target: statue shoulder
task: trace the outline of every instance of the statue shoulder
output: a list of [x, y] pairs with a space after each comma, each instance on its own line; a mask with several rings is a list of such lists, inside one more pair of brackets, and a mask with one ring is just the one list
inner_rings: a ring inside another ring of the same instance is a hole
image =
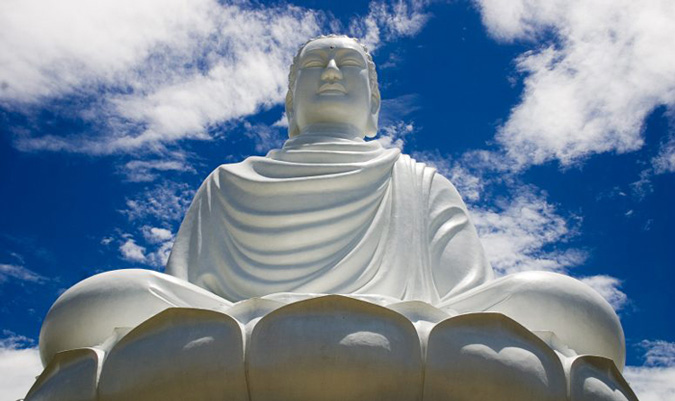
[[463, 199], [455, 186], [452, 182], [438, 171], [438, 168], [428, 163], [419, 161], [406, 154], [401, 154], [396, 163], [399, 169], [405, 169], [409, 171], [415, 171], [417, 176], [420, 177], [429, 191], [429, 198], [432, 203], [436, 200], [441, 200], [452, 203], [454, 205], [459, 205], [463, 208], [466, 209]]
[[221, 187], [223, 180], [230, 178], [247, 176], [251, 168], [251, 162], [262, 157], [252, 156], [236, 163], [229, 163], [221, 164], [209, 173], [202, 183], [198, 191], [199, 192], [204, 189], [214, 186]]

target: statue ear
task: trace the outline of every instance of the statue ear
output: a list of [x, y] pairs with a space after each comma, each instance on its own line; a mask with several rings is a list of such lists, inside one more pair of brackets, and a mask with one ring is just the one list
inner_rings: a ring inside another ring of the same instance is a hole
[[366, 129], [365, 136], [371, 138], [377, 136], [378, 126], [378, 122], [380, 106], [381, 102], [379, 96], [371, 96], [371, 105], [370, 114], [368, 119], [368, 123]]
[[286, 116], [288, 123], [288, 131], [289, 139], [299, 134], [297, 125], [295, 121], [292, 104], [292, 94], [290, 90], [287, 93], [285, 101], [285, 108]]

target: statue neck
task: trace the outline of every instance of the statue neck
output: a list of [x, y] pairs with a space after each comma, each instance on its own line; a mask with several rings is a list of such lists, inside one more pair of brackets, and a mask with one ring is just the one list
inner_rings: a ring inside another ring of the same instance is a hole
[[362, 142], [365, 135], [363, 130], [358, 128], [353, 125], [344, 123], [321, 123], [317, 124], [314, 124], [304, 127], [297, 136], [307, 138], [311, 136], [322, 137], [333, 137], [343, 139], [347, 139]]

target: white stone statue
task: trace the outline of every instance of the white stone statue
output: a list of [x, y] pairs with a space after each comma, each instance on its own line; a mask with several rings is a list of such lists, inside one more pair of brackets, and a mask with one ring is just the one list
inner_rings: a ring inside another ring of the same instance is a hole
[[[463, 201], [452, 184], [433, 169], [374, 141], [363, 140], [376, 134], [380, 100], [375, 67], [366, 49], [352, 38], [331, 35], [308, 42], [298, 53], [291, 68], [286, 106], [290, 138], [280, 150], [216, 168], [202, 184], [179, 230], [165, 274], [142, 270], [119, 270], [94, 276], [72, 287], [59, 298], [46, 317], [40, 336], [40, 350], [46, 370], [29, 394], [28, 400], [74, 397], [62, 383], [79, 379], [83, 399], [116, 400], [191, 399], [312, 400], [432, 399], [465, 400], [618, 400], [635, 399], [619, 372], [624, 363], [624, 337], [618, 317], [604, 299], [584, 283], [555, 273], [529, 272], [495, 279]], [[205, 382], [205, 390], [195, 390], [189, 381]], [[188, 381], [172, 378], [190, 372]]]

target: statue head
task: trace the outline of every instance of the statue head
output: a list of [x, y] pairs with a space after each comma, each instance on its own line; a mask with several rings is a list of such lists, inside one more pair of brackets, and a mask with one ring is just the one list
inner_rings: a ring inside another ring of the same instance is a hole
[[376, 135], [379, 110], [381, 99], [377, 81], [377, 75], [374, 62], [366, 47], [353, 38], [340, 35], [328, 35], [310, 40], [301, 47], [296, 55], [290, 68], [288, 91], [286, 97], [286, 113], [289, 124], [289, 136], [293, 137], [301, 133], [306, 127], [317, 124], [348, 124], [360, 132], [362, 136], [372, 137]]

